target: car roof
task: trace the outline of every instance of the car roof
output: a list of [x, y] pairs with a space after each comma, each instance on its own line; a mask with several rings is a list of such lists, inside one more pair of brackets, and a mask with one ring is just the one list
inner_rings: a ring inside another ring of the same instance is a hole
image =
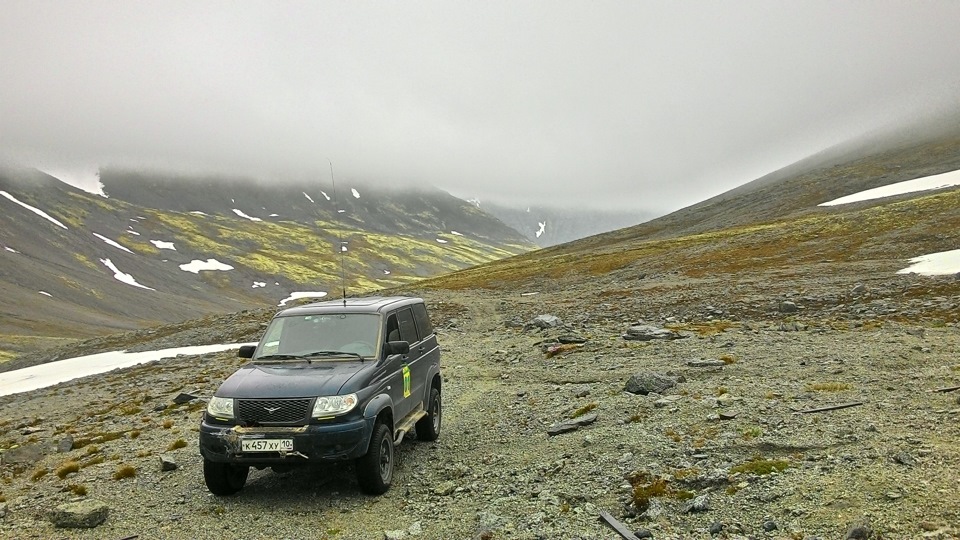
[[317, 302], [285, 309], [277, 313], [275, 317], [321, 314], [344, 313], [369, 313], [378, 314], [382, 312], [404, 306], [423, 302], [422, 298], [399, 296], [392, 296], [388, 297], [377, 297], [349, 298]]

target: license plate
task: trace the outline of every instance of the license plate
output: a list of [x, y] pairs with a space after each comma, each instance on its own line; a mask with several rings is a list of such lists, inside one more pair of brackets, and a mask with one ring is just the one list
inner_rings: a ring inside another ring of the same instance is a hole
[[243, 439], [241, 442], [241, 448], [243, 452], [268, 452], [293, 451], [293, 439]]

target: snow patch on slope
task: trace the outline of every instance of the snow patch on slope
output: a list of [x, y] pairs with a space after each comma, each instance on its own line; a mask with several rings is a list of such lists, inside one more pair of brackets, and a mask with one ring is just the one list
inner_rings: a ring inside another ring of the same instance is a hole
[[108, 257], [107, 259], [100, 259], [100, 262], [106, 266], [109, 269], [114, 272], [114, 278], [124, 283], [137, 287], [149, 290], [154, 290], [156, 289], [139, 284], [135, 278], [130, 274], [121, 272]]
[[12, 195], [5, 191], [0, 190], [0, 195], [42, 217], [61, 228], [69, 230], [68, 227], [45, 212], [20, 201]]

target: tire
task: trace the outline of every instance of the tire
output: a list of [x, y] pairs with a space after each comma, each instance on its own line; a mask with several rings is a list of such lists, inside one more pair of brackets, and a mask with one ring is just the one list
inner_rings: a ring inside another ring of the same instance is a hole
[[249, 471], [249, 467], [224, 463], [215, 462], [204, 459], [203, 464], [204, 479], [209, 491], [215, 495], [224, 496], [234, 495], [242, 489], [245, 484]]
[[393, 476], [395, 459], [393, 438], [388, 426], [378, 421], [375, 425], [367, 453], [356, 460], [355, 466], [358, 483], [362, 491], [368, 494], [377, 495], [385, 493], [390, 487]]
[[442, 406], [441, 395], [439, 391], [436, 387], [432, 387], [430, 391], [430, 397], [428, 404], [427, 415], [420, 419], [416, 424], [416, 429], [417, 439], [423, 441], [435, 441], [439, 436], [441, 426], [442, 414]]

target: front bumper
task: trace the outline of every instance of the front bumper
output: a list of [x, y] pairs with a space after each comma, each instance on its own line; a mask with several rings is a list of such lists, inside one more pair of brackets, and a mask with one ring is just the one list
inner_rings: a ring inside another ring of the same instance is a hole
[[[200, 454], [209, 461], [257, 465], [291, 464], [354, 459], [366, 454], [373, 428], [372, 420], [362, 418], [351, 422], [322, 425], [310, 425], [290, 427], [255, 427], [227, 426], [208, 423], [205, 418], [201, 423], [199, 440]], [[293, 439], [293, 450], [285, 452], [241, 452], [242, 439]]]

